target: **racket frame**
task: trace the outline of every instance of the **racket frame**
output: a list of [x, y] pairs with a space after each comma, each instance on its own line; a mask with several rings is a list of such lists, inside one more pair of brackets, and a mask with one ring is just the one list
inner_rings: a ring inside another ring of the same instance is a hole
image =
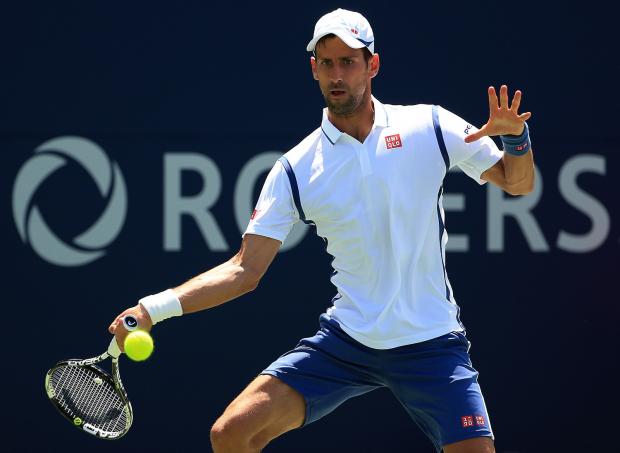
[[[113, 337], [108, 350], [96, 357], [85, 359], [70, 359], [59, 361], [46, 373], [45, 382], [45, 387], [47, 395], [55, 408], [76, 427], [96, 437], [103, 439], [112, 440], [119, 439], [127, 433], [133, 422], [133, 410], [125, 389], [121, 381], [118, 362], [121, 353], [115, 339]], [[122, 431], [118, 432], [107, 431], [96, 427], [91, 424], [86, 422], [76, 415], [70, 415], [61, 405], [59, 401], [56, 397], [56, 392], [52, 387], [50, 381], [53, 373], [59, 366], [79, 367], [86, 368], [90, 370], [103, 380], [111, 384], [122, 401], [126, 419], [126, 425]], [[96, 365], [110, 358], [112, 375]]]

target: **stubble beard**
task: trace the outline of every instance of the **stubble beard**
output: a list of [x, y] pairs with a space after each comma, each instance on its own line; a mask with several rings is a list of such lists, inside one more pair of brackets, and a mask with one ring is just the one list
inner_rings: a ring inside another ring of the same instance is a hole
[[329, 111], [334, 115], [339, 116], [348, 116], [352, 114], [359, 108], [362, 103], [364, 95], [363, 92], [360, 96], [350, 95], [346, 101], [342, 102], [335, 103], [331, 101], [330, 96], [329, 89], [326, 95], [324, 92], [323, 96]]

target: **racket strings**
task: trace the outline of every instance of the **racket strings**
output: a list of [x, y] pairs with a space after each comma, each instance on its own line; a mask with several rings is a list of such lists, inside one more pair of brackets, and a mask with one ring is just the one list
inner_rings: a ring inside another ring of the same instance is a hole
[[51, 382], [55, 392], [55, 397], [63, 410], [73, 417], [80, 417], [83, 421], [105, 431], [116, 432], [125, 430], [127, 423], [124, 402], [109, 381], [101, 377], [98, 373], [87, 367], [63, 365], [55, 369], [51, 377]]

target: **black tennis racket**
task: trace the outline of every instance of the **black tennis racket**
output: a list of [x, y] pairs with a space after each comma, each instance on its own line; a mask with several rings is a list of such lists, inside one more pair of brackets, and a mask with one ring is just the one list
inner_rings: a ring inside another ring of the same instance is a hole
[[[63, 416], [67, 418], [73, 425], [83, 431], [99, 438], [111, 440], [118, 439], [127, 433], [133, 422], [133, 410], [120, 378], [118, 361], [121, 353], [115, 338], [112, 339], [107, 351], [96, 357], [85, 359], [71, 359], [60, 361], [47, 372], [45, 379], [45, 389], [50, 400]], [[137, 326], [137, 320], [131, 316], [127, 316], [122, 320], [126, 330], [135, 330]], [[96, 365], [104, 361], [111, 357], [111, 375]]]

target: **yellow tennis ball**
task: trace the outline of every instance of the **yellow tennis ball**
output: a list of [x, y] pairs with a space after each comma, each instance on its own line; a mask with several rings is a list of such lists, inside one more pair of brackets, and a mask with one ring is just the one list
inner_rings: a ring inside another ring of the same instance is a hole
[[137, 330], [129, 333], [125, 339], [124, 344], [125, 354], [131, 359], [135, 361], [142, 361], [147, 359], [152, 354], [154, 347], [153, 339], [148, 332], [141, 330]]

